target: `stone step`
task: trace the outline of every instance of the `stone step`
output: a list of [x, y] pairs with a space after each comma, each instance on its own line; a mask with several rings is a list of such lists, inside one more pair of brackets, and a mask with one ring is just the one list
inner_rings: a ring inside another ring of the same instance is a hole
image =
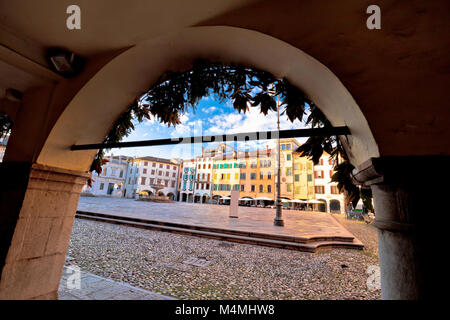
[[262, 233], [239, 230], [228, 229], [206, 226], [184, 224], [165, 221], [145, 219], [136, 218], [134, 217], [118, 216], [109, 214], [83, 211], [77, 211], [77, 214], [83, 214], [108, 218], [117, 218], [128, 221], [148, 223], [152, 224], [172, 227], [202, 231], [227, 234], [241, 236], [256, 238], [302, 243], [310, 243], [320, 241], [336, 241], [353, 243], [355, 238], [351, 235], [347, 236], [324, 236], [302, 237], [274, 234]]
[[[363, 249], [363, 244], [355, 239], [351, 241], [328, 240], [319, 240], [304, 242], [295, 241], [296, 237], [286, 237], [282, 240], [270, 238], [262, 238], [260, 233], [258, 238], [251, 235], [254, 233], [249, 233], [241, 232], [247, 235], [226, 233], [216, 230], [224, 230], [229, 231], [231, 230], [212, 228], [207, 231], [198, 229], [194, 226], [181, 227], [179, 226], [172, 226], [165, 223], [149, 221], [141, 219], [126, 217], [120, 217], [104, 214], [85, 212], [77, 212], [76, 218], [92, 220], [124, 225], [140, 228], [189, 235], [225, 241], [265, 246], [293, 250], [309, 252], [316, 252], [320, 249], [327, 248], [338, 248]], [[295, 240], [293, 241], [285, 240], [287, 238]]]

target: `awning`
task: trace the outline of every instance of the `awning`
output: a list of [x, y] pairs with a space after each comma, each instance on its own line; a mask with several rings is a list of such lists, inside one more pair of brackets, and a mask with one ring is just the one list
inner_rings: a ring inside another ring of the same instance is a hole
[[220, 199], [225, 200], [229, 200], [232, 198], [228, 197], [222, 197]]
[[273, 199], [266, 197], [258, 197], [253, 200], [262, 200], [269, 201], [273, 201]]
[[297, 199], [293, 199], [295, 200], [290, 200], [287, 202], [296, 203], [306, 203], [308, 202], [303, 200]]
[[324, 202], [316, 200], [308, 200], [307, 203], [310, 204], [320, 204], [324, 203]]
[[249, 198], [241, 198], [237, 200], [241, 201], [252, 201], [255, 199]]

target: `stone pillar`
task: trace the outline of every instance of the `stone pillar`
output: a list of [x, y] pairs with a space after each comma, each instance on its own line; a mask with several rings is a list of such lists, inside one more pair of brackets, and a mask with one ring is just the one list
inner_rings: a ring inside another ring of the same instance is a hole
[[36, 164], [31, 165], [23, 163], [1, 163], [0, 168], [1, 183], [0, 191], [0, 299], [57, 299], [57, 292], [62, 272], [75, 214], [80, 194], [89, 174], [54, 168]]
[[448, 165], [450, 161], [450, 156], [412, 156], [410, 157], [392, 157], [372, 158], [354, 170], [354, 180], [363, 185], [371, 187], [373, 195], [376, 219], [374, 224], [378, 229], [378, 239], [382, 294], [382, 299], [429, 299], [437, 297], [441, 294], [431, 288], [441, 282], [448, 272], [443, 270], [444, 262], [439, 256], [446, 255], [444, 248], [445, 241], [441, 241], [443, 233], [440, 227], [444, 225], [443, 220], [448, 212], [448, 205], [443, 194], [443, 190], [448, 183]]

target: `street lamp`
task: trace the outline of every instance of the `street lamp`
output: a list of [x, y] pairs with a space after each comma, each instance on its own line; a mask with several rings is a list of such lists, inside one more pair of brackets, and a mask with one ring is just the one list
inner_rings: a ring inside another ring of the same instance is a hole
[[280, 152], [281, 154], [280, 147], [280, 139], [279, 134], [280, 128], [280, 124], [279, 101], [279, 96], [277, 95], [276, 103], [277, 109], [277, 127], [278, 131], [277, 148], [277, 155], [278, 159], [277, 168], [278, 171], [277, 176], [277, 183], [276, 190], [277, 188], [276, 209], [276, 215], [274, 221], [274, 225], [277, 226], [284, 226], [284, 222], [282, 218], [282, 214], [281, 191], [281, 169]]

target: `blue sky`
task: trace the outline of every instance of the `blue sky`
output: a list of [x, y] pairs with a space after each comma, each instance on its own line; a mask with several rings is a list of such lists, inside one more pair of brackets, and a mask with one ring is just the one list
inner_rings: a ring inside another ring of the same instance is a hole
[[[239, 113], [233, 108], [231, 100], [222, 104], [215, 100], [212, 95], [201, 100], [194, 111], [190, 107], [188, 112], [180, 116], [181, 123], [174, 128], [161, 123], [156, 119], [146, 120], [143, 122], [135, 125], [136, 129], [126, 138], [122, 141], [136, 141], [166, 138], [191, 136], [225, 134], [247, 132], [277, 130], [277, 112], [271, 111], [265, 116], [259, 111], [259, 107], [250, 107], [250, 111], [245, 114]], [[152, 156], [166, 158], [177, 158], [188, 159], [201, 154], [201, 150], [202, 144], [183, 144], [177, 145], [133, 148], [112, 149], [109, 153], [139, 157], [144, 156]], [[250, 141], [237, 143], [237, 147], [241, 150], [248, 150], [265, 149], [267, 144], [270, 148], [274, 146], [275, 140], [267, 140], [265, 141]], [[286, 115], [280, 115], [280, 125], [281, 129], [296, 129], [305, 127], [304, 124], [297, 120], [292, 123], [289, 121]], [[203, 144], [204, 148], [215, 146], [211, 143], [209, 144]], [[302, 143], [305, 139], [299, 138], [298, 141]]]

